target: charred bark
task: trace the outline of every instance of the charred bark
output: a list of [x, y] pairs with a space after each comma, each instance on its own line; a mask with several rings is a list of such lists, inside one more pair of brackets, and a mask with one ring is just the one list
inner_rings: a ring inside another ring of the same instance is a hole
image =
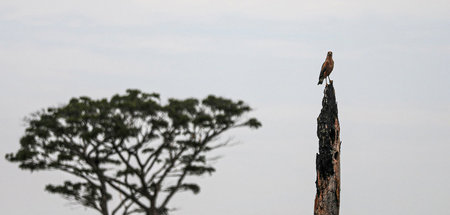
[[339, 215], [340, 197], [340, 148], [341, 144], [339, 135], [340, 131], [338, 116], [338, 111], [333, 84], [332, 82], [325, 87], [321, 113], [317, 119], [318, 124], [317, 131], [317, 135], [319, 139], [319, 153], [316, 154], [316, 169], [317, 173], [316, 184], [316, 193], [314, 209], [314, 215]]

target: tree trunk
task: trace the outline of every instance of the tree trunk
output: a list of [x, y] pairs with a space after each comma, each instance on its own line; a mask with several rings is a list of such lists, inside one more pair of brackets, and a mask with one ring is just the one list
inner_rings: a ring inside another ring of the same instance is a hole
[[340, 130], [338, 116], [338, 112], [334, 88], [332, 82], [329, 85], [325, 87], [324, 96], [322, 102], [322, 109], [317, 121], [318, 122], [317, 133], [319, 140], [319, 152], [316, 156], [316, 172], [317, 170], [316, 187], [317, 191], [315, 199], [314, 211], [314, 215], [339, 215], [340, 197], [340, 148], [341, 144], [339, 134]]
[[149, 215], [159, 215], [158, 210], [155, 208], [150, 208], [147, 212], [146, 210], [146, 214]]

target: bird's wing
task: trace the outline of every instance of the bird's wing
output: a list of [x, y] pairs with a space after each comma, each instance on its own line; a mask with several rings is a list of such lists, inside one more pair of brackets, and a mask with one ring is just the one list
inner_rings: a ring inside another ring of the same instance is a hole
[[328, 62], [326, 61], [325, 61], [322, 66], [320, 73], [319, 79], [325, 78], [324, 77], [325, 71], [326, 71], [328, 66]]

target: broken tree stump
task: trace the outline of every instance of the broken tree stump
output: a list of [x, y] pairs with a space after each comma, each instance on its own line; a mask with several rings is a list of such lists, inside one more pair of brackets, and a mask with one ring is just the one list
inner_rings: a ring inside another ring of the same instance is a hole
[[321, 112], [317, 120], [318, 124], [317, 131], [317, 135], [319, 139], [319, 153], [316, 154], [316, 169], [317, 173], [316, 184], [316, 194], [314, 208], [314, 215], [339, 215], [340, 197], [340, 149], [341, 143], [339, 135], [340, 131], [338, 116], [338, 111], [333, 84], [332, 82], [325, 87]]

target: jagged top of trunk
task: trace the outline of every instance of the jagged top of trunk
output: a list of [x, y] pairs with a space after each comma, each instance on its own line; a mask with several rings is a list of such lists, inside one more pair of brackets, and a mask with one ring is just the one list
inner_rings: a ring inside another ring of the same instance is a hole
[[[322, 109], [319, 118], [322, 118], [327, 117], [327, 119], [331, 119], [338, 118], [338, 112], [336, 99], [335, 94], [335, 90], [333, 86], [333, 83], [331, 83], [325, 87], [323, 100], [322, 101]], [[334, 119], [333, 122], [334, 124]]]

